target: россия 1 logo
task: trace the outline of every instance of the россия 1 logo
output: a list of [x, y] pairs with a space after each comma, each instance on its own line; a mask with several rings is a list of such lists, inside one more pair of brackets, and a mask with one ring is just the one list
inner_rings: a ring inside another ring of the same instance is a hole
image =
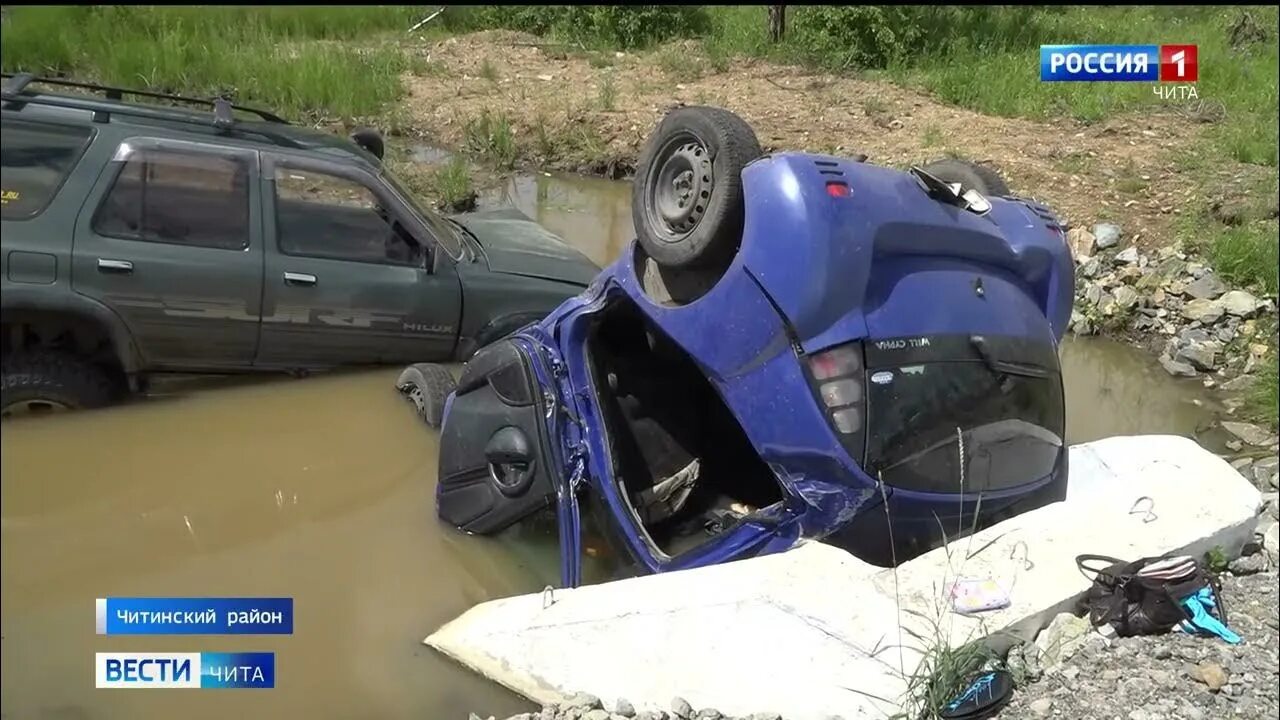
[[1196, 45], [1042, 45], [1040, 51], [1041, 81], [1046, 82], [1076, 81], [1081, 82], [1158, 82], [1195, 83], [1198, 78], [1198, 54]]

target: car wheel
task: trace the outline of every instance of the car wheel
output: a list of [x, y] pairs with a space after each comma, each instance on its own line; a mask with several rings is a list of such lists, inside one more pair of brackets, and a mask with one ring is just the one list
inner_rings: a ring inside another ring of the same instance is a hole
[[414, 404], [418, 413], [430, 427], [438, 429], [442, 424], [446, 400], [456, 387], [456, 383], [451, 373], [441, 365], [426, 363], [419, 363], [408, 366], [400, 375], [396, 382], [396, 388]]
[[47, 414], [60, 411], [101, 407], [110, 403], [115, 396], [116, 386], [107, 373], [100, 368], [71, 354], [56, 351], [39, 350], [11, 354], [3, 358], [0, 383], [0, 416], [7, 418], [22, 415]]
[[956, 159], [944, 159], [926, 165], [921, 169], [949, 184], [958, 182], [965, 188], [971, 188], [988, 197], [997, 197], [1010, 195], [1010, 191], [1004, 180], [992, 169], [973, 162]]
[[644, 144], [632, 190], [632, 214], [638, 240], [647, 254], [664, 267], [681, 269], [714, 266], [733, 255], [740, 243], [744, 214], [744, 204], [741, 173], [745, 166], [763, 154], [753, 130], [740, 117], [724, 109], [711, 107], [682, 107], [669, 112]]

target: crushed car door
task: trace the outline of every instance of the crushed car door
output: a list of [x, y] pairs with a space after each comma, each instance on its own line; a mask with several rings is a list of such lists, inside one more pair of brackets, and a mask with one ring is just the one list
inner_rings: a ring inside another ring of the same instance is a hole
[[543, 391], [529, 354], [513, 340], [504, 340], [481, 350], [467, 363], [446, 413], [441, 431], [437, 508], [441, 519], [467, 532], [481, 534], [496, 533], [552, 502], [563, 473], [556, 459], [549, 425], [556, 415], [547, 411]]

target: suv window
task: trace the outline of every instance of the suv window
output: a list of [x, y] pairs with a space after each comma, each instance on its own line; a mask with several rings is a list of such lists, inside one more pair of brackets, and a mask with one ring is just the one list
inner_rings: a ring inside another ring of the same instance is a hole
[[350, 261], [413, 266], [422, 266], [422, 248], [407, 230], [379, 201], [376, 195], [366, 186], [353, 180], [313, 170], [278, 166], [275, 176], [277, 234], [280, 250], [286, 254]]
[[187, 152], [165, 149], [139, 149], [129, 154], [95, 215], [92, 226], [96, 234], [125, 239], [234, 250], [242, 250], [249, 245], [249, 164], [246, 159], [209, 153]]
[[0, 218], [7, 220], [25, 220], [39, 215], [50, 202], [88, 145], [92, 134], [92, 129], [30, 123], [6, 118], [0, 131], [0, 165], [3, 169], [0, 185]]

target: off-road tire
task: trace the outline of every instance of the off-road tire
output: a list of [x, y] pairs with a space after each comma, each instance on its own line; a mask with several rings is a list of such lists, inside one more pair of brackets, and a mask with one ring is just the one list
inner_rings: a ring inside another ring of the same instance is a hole
[[1006, 183], [993, 169], [970, 161], [955, 159], [942, 159], [924, 166], [923, 170], [947, 183], [959, 183], [965, 188], [971, 188], [988, 197], [1001, 197], [1010, 195], [1010, 191]]
[[418, 363], [409, 366], [401, 373], [395, 384], [398, 391], [405, 395], [415, 406], [418, 413], [431, 428], [439, 429], [442, 424], [446, 398], [456, 389], [456, 382], [450, 372], [443, 366], [431, 363]]
[[716, 107], [692, 106], [671, 110], [648, 138], [640, 156], [632, 191], [632, 213], [637, 239], [647, 254], [664, 267], [676, 269], [722, 268], [738, 249], [741, 239], [745, 210], [741, 172], [746, 165], [763, 154], [758, 141], [749, 124], [730, 111]]
[[107, 372], [87, 361], [65, 352], [50, 350], [18, 351], [5, 356], [0, 363], [0, 417], [15, 414], [18, 406], [33, 402], [32, 411], [44, 405], [48, 409], [85, 409], [101, 407], [110, 404], [115, 398], [118, 387]]

